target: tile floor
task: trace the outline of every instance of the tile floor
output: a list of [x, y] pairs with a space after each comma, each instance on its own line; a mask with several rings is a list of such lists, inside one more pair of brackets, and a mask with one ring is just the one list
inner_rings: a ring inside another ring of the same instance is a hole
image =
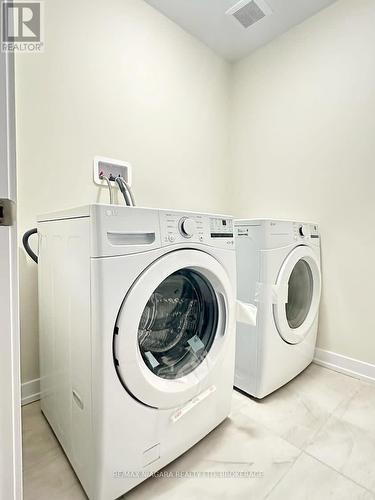
[[[167, 477], [151, 478], [126, 495], [126, 499], [137, 500], [148, 498], [168, 500], [200, 499], [303, 500], [375, 500], [375, 386], [331, 371], [313, 364], [291, 383], [259, 403], [236, 392], [233, 393], [232, 413], [227, 420], [202, 441], [166, 468]], [[23, 407], [24, 463], [24, 500], [80, 500], [86, 497], [55, 438], [40, 411], [38, 402]], [[247, 478], [230, 479], [198, 477], [180, 479], [169, 473], [178, 471], [219, 473], [226, 472], [246, 472]]]

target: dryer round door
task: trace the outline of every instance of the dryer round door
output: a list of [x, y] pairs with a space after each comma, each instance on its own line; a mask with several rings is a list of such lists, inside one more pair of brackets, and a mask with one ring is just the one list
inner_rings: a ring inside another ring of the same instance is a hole
[[321, 277], [319, 261], [311, 248], [307, 246], [298, 246], [291, 252], [285, 260], [279, 272], [275, 287], [276, 293], [273, 308], [275, 322], [279, 333], [283, 340], [291, 344], [297, 344], [303, 341], [309, 332], [314, 321], [318, 313], [321, 290]]
[[136, 399], [149, 406], [157, 408], [173, 408], [186, 402], [203, 389], [205, 381], [225, 353], [225, 344], [228, 339], [228, 324], [234, 321], [234, 293], [228, 276], [222, 265], [209, 254], [197, 250], [177, 250], [161, 257], [147, 268], [137, 279], [125, 297], [118, 315], [114, 337], [114, 359], [118, 375], [124, 387]]

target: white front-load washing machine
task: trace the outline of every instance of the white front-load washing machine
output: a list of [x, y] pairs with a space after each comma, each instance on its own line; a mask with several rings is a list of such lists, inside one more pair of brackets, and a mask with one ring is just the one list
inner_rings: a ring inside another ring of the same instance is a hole
[[236, 255], [237, 259], [237, 297], [242, 307], [257, 305], [256, 325], [245, 321], [237, 323], [236, 350], [235, 387], [257, 398], [262, 398], [287, 383], [307, 367], [313, 359], [317, 334], [319, 305], [321, 292], [320, 239], [317, 224], [275, 220], [235, 220]]
[[89, 498], [93, 500], [114, 500], [186, 451], [229, 415], [234, 374], [235, 334], [235, 259], [232, 218], [226, 216], [96, 204], [64, 212], [39, 217], [39, 277], [41, 408], [60, 442]]

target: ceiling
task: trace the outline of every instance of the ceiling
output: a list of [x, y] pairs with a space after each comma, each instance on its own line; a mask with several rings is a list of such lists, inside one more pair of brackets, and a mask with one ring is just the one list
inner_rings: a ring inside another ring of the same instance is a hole
[[241, 4], [257, 2], [259, 7], [266, 11], [268, 6], [270, 10], [268, 14], [250, 27], [244, 28], [236, 18], [231, 15], [225, 14], [227, 10], [238, 3], [238, 0], [144, 0], [149, 4], [164, 14], [188, 32], [195, 36], [225, 58], [231, 61], [237, 60], [244, 57], [257, 48], [263, 45], [324, 8], [335, 2], [337, 0], [243, 0]]

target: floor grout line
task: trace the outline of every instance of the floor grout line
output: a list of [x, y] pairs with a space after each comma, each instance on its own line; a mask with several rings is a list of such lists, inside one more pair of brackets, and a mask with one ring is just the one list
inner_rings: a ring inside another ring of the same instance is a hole
[[[315, 430], [310, 438], [306, 440], [306, 441], [302, 446], [298, 446], [286, 437], [282, 435], [270, 428], [265, 424], [261, 424], [273, 434], [284, 440], [290, 444], [303, 451], [305, 451], [307, 447], [311, 444], [321, 430], [327, 425], [329, 421], [334, 415], [338, 408], [344, 404], [348, 404], [361, 390], [361, 385], [354, 391], [352, 395], [348, 396], [348, 398], [344, 399], [335, 406], [328, 414], [321, 425]], [[298, 396], [297, 396], [301, 401], [303, 403], [302, 399]], [[310, 412], [310, 409], [307, 410]], [[256, 421], [255, 419], [252, 420]]]
[[310, 453], [306, 451], [302, 452], [317, 461], [321, 464], [327, 467], [336, 473], [340, 475], [355, 484], [375, 497], [375, 492], [371, 490], [365, 486], [357, 482], [357, 481], [350, 477], [345, 474], [331, 465], [318, 458]]
[[267, 500], [271, 494], [280, 484], [293, 468], [297, 461], [302, 455], [305, 452], [301, 449], [300, 452], [295, 458], [282, 476], [278, 479], [274, 485], [267, 494], [263, 498], [263, 500]]
[[333, 418], [338, 418], [339, 420], [343, 420], [335, 415], [336, 412], [339, 408], [340, 407], [345, 404], [349, 404], [361, 390], [361, 389], [360, 385], [353, 393], [353, 394], [339, 403], [337, 405], [329, 414], [323, 424], [315, 431], [311, 437], [302, 448], [303, 452], [304, 451], [308, 454], [310, 454], [306, 452], [306, 450], [314, 441], [317, 436], [330, 421]]

